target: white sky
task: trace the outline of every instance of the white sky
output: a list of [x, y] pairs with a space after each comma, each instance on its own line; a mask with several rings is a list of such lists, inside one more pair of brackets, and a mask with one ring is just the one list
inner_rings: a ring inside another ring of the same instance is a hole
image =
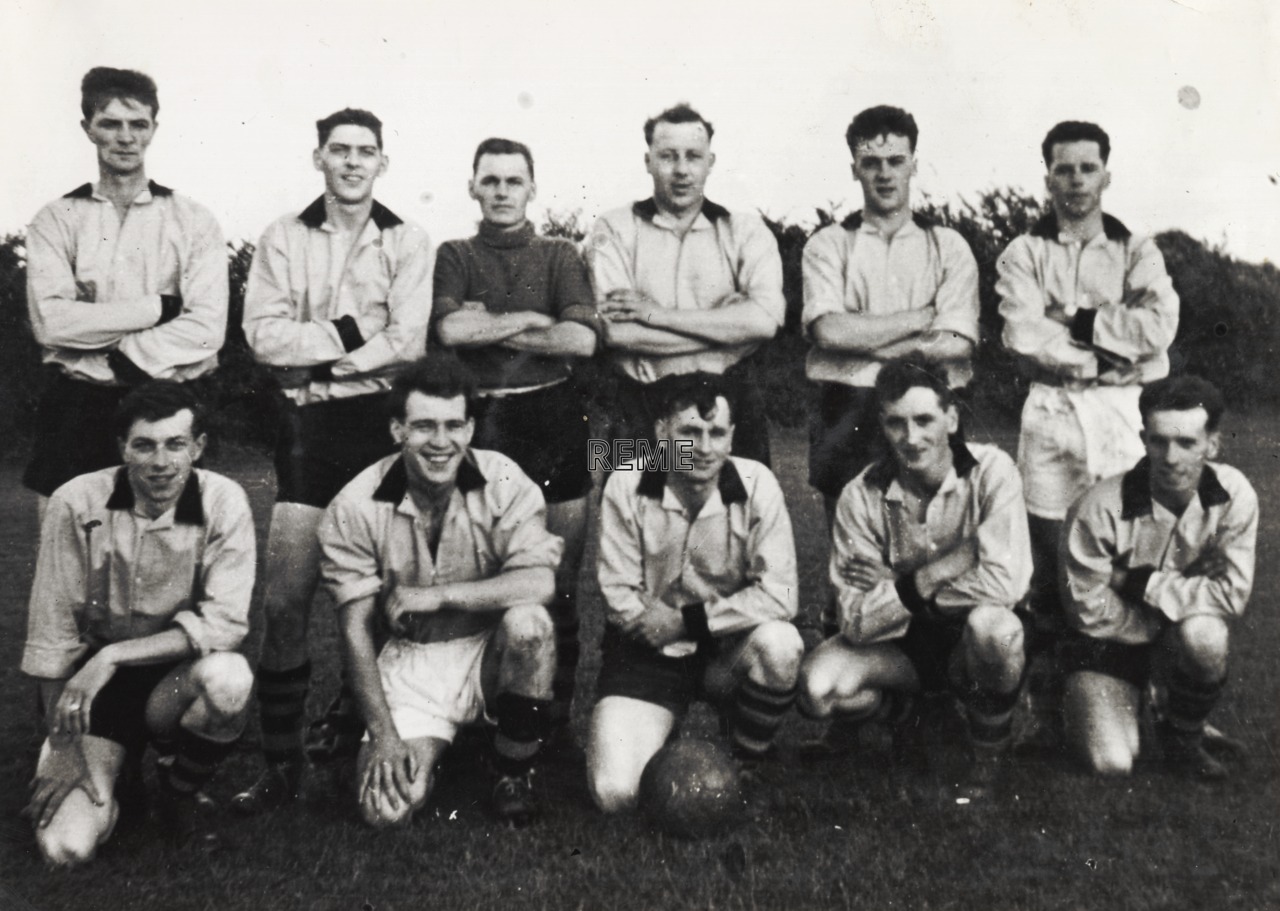
[[[581, 0], [450, 0], [307, 0], [0, 0], [0, 112], [14, 130], [0, 149], [0, 233], [18, 229], [46, 202], [97, 175], [93, 150], [79, 129], [78, 80], [94, 64], [142, 69], [160, 85], [160, 127], [148, 158], [148, 175], [206, 204], [231, 238], [255, 239], [270, 220], [313, 199], [322, 185], [309, 160], [316, 119], [346, 105], [370, 108], [384, 120], [391, 169], [378, 186], [379, 199], [441, 240], [469, 234], [477, 214], [465, 191], [474, 146], [490, 134], [523, 140], [534, 148], [540, 196], [533, 215], [581, 208], [588, 217], [649, 193], [641, 128], [644, 118], [679, 100], [689, 100], [715, 123], [718, 161], [707, 192], [720, 203], [804, 221], [816, 206], [861, 204], [849, 174], [843, 131], [853, 113], [871, 104], [892, 103], [911, 109], [922, 129], [916, 189], [945, 199], [1007, 184], [1040, 194], [1043, 174], [1037, 146], [1048, 127], [1062, 119], [1096, 119], [1114, 140], [1107, 208], [1139, 231], [1180, 228], [1249, 260], [1280, 258], [1280, 151], [1280, 15], [1263, 0], [750, 0], [653, 0], [611, 4]], [[1203, 102], [1194, 110], [1179, 105], [1178, 89], [1196, 87]]]

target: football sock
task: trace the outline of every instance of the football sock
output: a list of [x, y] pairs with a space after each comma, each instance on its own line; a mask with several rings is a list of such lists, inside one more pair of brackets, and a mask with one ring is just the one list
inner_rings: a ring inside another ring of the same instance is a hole
[[1179, 668], [1175, 668], [1170, 678], [1168, 686], [1167, 719], [1169, 725], [1175, 732], [1193, 736], [1202, 732], [1207, 719], [1218, 700], [1226, 683], [1226, 678], [1213, 682], [1205, 683], [1192, 678]]
[[161, 779], [165, 786], [172, 791], [185, 795], [193, 794], [206, 784], [218, 766], [232, 750], [237, 740], [213, 741], [181, 727], [174, 742], [175, 750], [174, 760], [170, 766], [161, 769]]
[[735, 751], [750, 756], [758, 756], [767, 752], [783, 719], [795, 701], [798, 687], [793, 686], [786, 690], [770, 689], [747, 678], [738, 686], [732, 710], [731, 732]]
[[576, 592], [557, 589], [550, 608], [555, 631], [557, 658], [553, 687], [554, 716], [557, 723], [567, 723], [570, 715], [570, 709], [576, 686], [576, 674], [580, 656], [579, 625], [576, 602]]
[[276, 764], [289, 763], [300, 764], [304, 761], [302, 732], [311, 668], [310, 661], [292, 669], [277, 671], [260, 668], [258, 674], [259, 688], [258, 695], [261, 717], [262, 745], [264, 756], [269, 763]]
[[497, 721], [497, 731], [493, 739], [494, 753], [493, 760], [494, 770], [501, 776], [521, 777], [529, 772], [541, 744], [549, 732], [551, 721], [551, 700], [537, 699], [513, 693], [501, 693], [494, 702]]
[[1021, 691], [1021, 682], [1009, 692], [1002, 693], [976, 688], [967, 690], [962, 697], [966, 711], [970, 744], [976, 753], [991, 756], [1004, 752], [1011, 743], [1013, 713]]

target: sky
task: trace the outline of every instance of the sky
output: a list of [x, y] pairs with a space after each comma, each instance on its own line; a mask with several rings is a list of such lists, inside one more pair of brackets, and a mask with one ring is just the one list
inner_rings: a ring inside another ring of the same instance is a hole
[[693, 103], [716, 127], [709, 197], [733, 209], [755, 209], [790, 221], [812, 222], [815, 207], [857, 209], [861, 197], [850, 176], [843, 131], [858, 109], [885, 102], [910, 109], [921, 129], [915, 190], [949, 201], [1005, 185], [1043, 195], [1039, 141], [1059, 119], [1098, 121], [1113, 137], [1106, 208], [1140, 233], [1179, 228], [1246, 260], [1280, 260], [1280, 7], [1263, 0], [745, 0], [638, 0], [624, 5], [580, 0], [441, 2], [434, 0], [219, 0], [0, 0], [0, 77], [9, 88], [0, 104], [5, 122], [24, 127], [0, 147], [0, 234], [19, 229], [48, 201], [97, 176], [93, 149], [79, 128], [79, 80], [90, 66], [107, 65], [144, 70], [159, 83], [160, 125], [147, 160], [149, 176], [207, 205], [230, 239], [254, 240], [276, 216], [303, 208], [323, 188], [310, 160], [316, 119], [345, 106], [370, 108], [383, 120], [390, 169], [377, 186], [378, 199], [440, 240], [468, 235], [479, 216], [466, 191], [473, 148], [488, 135], [524, 140], [535, 152], [538, 194], [531, 216], [580, 210], [586, 219], [650, 193], [641, 128], [645, 118], [682, 99]]

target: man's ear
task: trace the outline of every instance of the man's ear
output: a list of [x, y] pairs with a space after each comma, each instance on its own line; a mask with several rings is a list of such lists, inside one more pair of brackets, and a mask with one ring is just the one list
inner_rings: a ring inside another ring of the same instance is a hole
[[322, 160], [322, 148], [316, 148], [312, 153], [313, 168], [318, 171], [324, 171]]
[[391, 418], [389, 427], [391, 436], [396, 445], [403, 445], [405, 438], [405, 425], [397, 418]]
[[1102, 189], [1106, 189], [1110, 186], [1111, 180], [1111, 172], [1104, 167], [1104, 176], [1102, 184]]
[[390, 162], [389, 156], [381, 153], [381, 160], [376, 177], [384, 176], [389, 168]]
[[1208, 434], [1207, 457], [1208, 460], [1215, 461], [1219, 459], [1222, 449], [1222, 440], [1220, 432], [1215, 430]]
[[469, 197], [475, 201], [479, 201], [479, 197], [477, 193], [476, 185], [474, 175], [467, 183], [467, 189]]
[[716, 156], [714, 152], [710, 152], [708, 158], [708, 169], [709, 171], [714, 168], [716, 161]]
[[954, 436], [959, 430], [959, 415], [956, 405], [953, 403], [947, 407], [945, 414], [947, 431], [948, 436]]
[[193, 463], [199, 461], [203, 455], [207, 445], [208, 439], [207, 433], [202, 432], [193, 440], [192, 447], [192, 459]]
[[474, 417], [468, 417], [467, 420], [465, 430], [465, 445], [469, 447], [473, 438], [475, 429], [475, 421]]

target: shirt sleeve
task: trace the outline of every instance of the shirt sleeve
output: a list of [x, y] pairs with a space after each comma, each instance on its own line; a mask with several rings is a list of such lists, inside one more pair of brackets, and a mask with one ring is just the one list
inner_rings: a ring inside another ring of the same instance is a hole
[[499, 484], [502, 494], [492, 532], [494, 551], [501, 564], [501, 572], [529, 568], [557, 569], [563, 549], [563, 540], [546, 529], [546, 509], [544, 497], [534, 482], [517, 469], [501, 480], [491, 480], [489, 484]]
[[74, 271], [74, 227], [51, 206], [38, 214], [29, 227], [26, 242], [27, 297], [29, 314], [36, 342], [46, 347], [79, 350], [99, 350], [117, 344], [126, 334], [154, 326], [163, 315], [160, 294], [111, 301], [81, 300]]
[[1253, 488], [1246, 483], [1233, 493], [1221, 516], [1216, 534], [1210, 537], [1198, 552], [1186, 555], [1188, 563], [1209, 547], [1215, 548], [1227, 558], [1228, 568], [1224, 580], [1202, 576], [1185, 576], [1179, 571], [1157, 570], [1150, 575], [1143, 596], [1143, 601], [1176, 623], [1195, 615], [1205, 615], [1232, 618], [1243, 614], [1252, 589], [1258, 521], [1258, 502]]
[[798, 612], [798, 581], [793, 533], [781, 488], [772, 473], [763, 470], [756, 479], [748, 504], [749, 511], [746, 550], [748, 564], [745, 568], [743, 588], [731, 594], [704, 602], [708, 630], [712, 635], [721, 636], [752, 628], [766, 621], [794, 619]]
[[388, 314], [387, 326], [336, 362], [333, 369], [335, 378], [373, 373], [398, 364], [413, 363], [425, 354], [427, 330], [432, 310], [432, 277], [435, 260], [435, 250], [424, 230], [407, 224], [394, 230], [400, 233], [398, 260], [385, 304]]
[[802, 258], [803, 294], [802, 323], [806, 336], [811, 338], [810, 327], [819, 317], [832, 313], [856, 312], [861, 310], [860, 301], [851, 301], [855, 306], [850, 310], [845, 299], [845, 262], [843, 236], [844, 229], [837, 226], [830, 226], [811, 236], [804, 246]]
[[1097, 358], [1093, 351], [1074, 342], [1069, 327], [1047, 315], [1047, 297], [1038, 277], [1030, 240], [1024, 236], [1014, 240], [997, 260], [997, 293], [1000, 299], [999, 312], [1004, 321], [1002, 340], [1007, 349], [1045, 370], [1065, 378], [1085, 380], [1096, 378], [1098, 371]]
[[556, 250], [553, 279], [554, 283], [553, 308], [559, 320], [580, 323], [595, 331], [597, 327], [596, 306], [585, 262], [577, 248], [571, 242], [565, 241], [556, 244]]
[[597, 219], [587, 239], [587, 262], [596, 300], [602, 300], [612, 291], [636, 288], [632, 254], [627, 241], [606, 216]]
[[1032, 566], [1028, 525], [1020, 478], [1012, 459], [999, 458], [976, 470], [982, 471], [978, 505], [980, 516], [975, 537], [964, 546], [972, 555], [969, 567], [954, 575], [937, 577], [933, 563], [915, 572], [916, 588], [926, 597], [932, 598], [940, 613], [966, 612], [977, 606], [1013, 607], [1026, 593], [1029, 586]]
[[929, 330], [936, 333], [954, 333], [976, 344], [979, 340], [979, 316], [980, 312], [977, 263], [966, 241], [958, 233], [948, 229], [935, 228], [939, 255], [942, 261], [942, 278], [934, 299], [936, 314]]
[[1063, 605], [1069, 625], [1090, 636], [1132, 644], [1148, 643], [1159, 637], [1163, 624], [1157, 613], [1139, 604], [1127, 601], [1111, 587], [1111, 575], [1122, 555], [1118, 554], [1117, 527], [1120, 521], [1120, 503], [1114, 485], [1095, 487], [1079, 500], [1068, 514], [1060, 542], [1059, 557]]
[[741, 235], [737, 243], [737, 262], [736, 275], [738, 291], [767, 313], [780, 328], [786, 321], [786, 303], [782, 290], [782, 265], [777, 239], [758, 215], [732, 215], [735, 226], [741, 221], [741, 227], [734, 227]]
[[228, 308], [228, 254], [221, 230], [212, 216], [200, 208], [179, 215], [191, 223], [184, 228], [191, 233], [181, 259], [181, 275], [177, 278], [182, 311], [168, 322], [130, 333], [121, 339], [118, 349], [150, 376], [163, 377], [174, 368], [200, 363], [217, 354], [225, 339]]
[[290, 277], [288, 239], [288, 225], [278, 222], [267, 229], [255, 250], [246, 284], [243, 326], [246, 338], [258, 362], [270, 366], [293, 367], [332, 363], [345, 355], [346, 349], [336, 326], [329, 320], [300, 320], [295, 312], [294, 294], [303, 295], [307, 289], [292, 289]]
[[635, 473], [626, 471], [617, 471], [606, 481], [601, 508], [597, 577], [605, 603], [606, 619], [616, 626], [640, 616], [645, 610], [645, 605], [639, 595], [645, 591], [643, 545], [637, 495], [634, 490]]
[[433, 298], [431, 320], [431, 329], [434, 334], [439, 323], [447, 316], [460, 310], [466, 300], [469, 287], [468, 272], [461, 243], [446, 242], [440, 245], [435, 264], [433, 278]]
[[1076, 319], [1090, 324], [1073, 328], [1093, 345], [1129, 363], [1163, 355], [1174, 341], [1179, 321], [1179, 300], [1165, 267], [1162, 255], [1153, 241], [1148, 238], [1130, 245], [1126, 274], [1124, 300], [1117, 302], [1106, 302], [1094, 311], [1078, 311]]
[[77, 616], [86, 609], [88, 558], [86, 536], [71, 505], [55, 493], [49, 502], [41, 529], [39, 552], [29, 602], [26, 639], [20, 669], [30, 676], [48, 679], [64, 679], [70, 676], [75, 664], [89, 648], [81, 636]]
[[247, 499], [242, 489], [228, 481], [225, 488], [214, 497], [206, 497], [208, 530], [194, 600], [194, 610], [175, 613], [174, 622], [184, 630], [201, 655], [217, 651], [231, 651], [239, 648], [249, 630], [249, 610], [253, 590], [257, 557], [253, 520]]
[[321, 564], [321, 579], [335, 606], [339, 610], [347, 605], [378, 594], [384, 585], [371, 520], [353, 499], [338, 495], [328, 506], [318, 528], [318, 537], [322, 555]]
[[887, 566], [888, 543], [875, 525], [879, 507], [863, 483], [854, 483], [847, 486], [840, 496], [833, 525], [832, 544], [829, 562], [829, 578], [836, 597], [841, 633], [853, 644], [863, 645], [889, 640], [904, 635], [912, 616], [899, 597], [893, 580], [882, 581], [866, 592], [852, 586], [843, 579], [839, 569], [854, 557], [877, 561]]

